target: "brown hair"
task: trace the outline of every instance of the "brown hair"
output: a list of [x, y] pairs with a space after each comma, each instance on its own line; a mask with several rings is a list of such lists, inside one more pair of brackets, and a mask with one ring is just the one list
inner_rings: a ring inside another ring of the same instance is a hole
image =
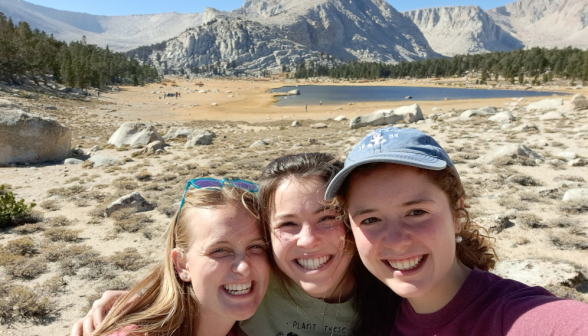
[[[172, 249], [177, 248], [186, 253], [190, 248], [189, 225], [195, 221], [191, 210], [198, 208], [213, 208], [225, 205], [244, 206], [254, 217], [259, 218], [257, 200], [255, 195], [242, 189], [226, 185], [221, 189], [200, 189], [186, 193], [185, 203], [180, 214], [176, 213], [166, 231], [165, 236], [165, 247], [162, 261], [154, 268], [152, 272], [131, 289], [129, 293], [119, 300], [96, 330], [93, 335], [105, 336], [120, 330], [129, 325], [136, 325], [140, 328], [132, 330], [132, 334], [137, 334], [187, 336], [196, 335], [197, 323], [195, 318], [199, 313], [198, 300], [193, 291], [191, 283], [181, 280], [176, 272], [172, 258]], [[132, 300], [136, 295], [140, 295], [138, 299]]]
[[[390, 317], [400, 301], [399, 297], [367, 270], [356, 252], [355, 243], [348, 224], [345, 240], [345, 249], [352, 249], [354, 254], [347, 271], [352, 272], [355, 283], [352, 298], [353, 307], [357, 314], [350, 335], [389, 335], [393, 321]], [[265, 239], [271, 246], [271, 213], [274, 206], [274, 198], [276, 190], [282, 182], [290, 178], [307, 178], [318, 177], [327, 183], [342, 169], [343, 164], [332, 156], [324, 153], [304, 153], [300, 154], [283, 156], [272, 161], [264, 170], [260, 178], [260, 189], [259, 196], [261, 209], [261, 227]], [[289, 278], [279, 269], [274, 258], [273, 253], [269, 253], [269, 258], [274, 274], [284, 290], [288, 293], [288, 287], [291, 283]], [[336, 201], [329, 205], [341, 210]], [[345, 223], [348, 219], [342, 215], [342, 219]]]
[[[470, 268], [476, 268], [486, 271], [493, 269], [498, 258], [493, 247], [493, 238], [487, 235], [486, 230], [471, 221], [467, 208], [470, 207], [465, 203], [466, 197], [466, 193], [458, 173], [455, 168], [447, 167], [442, 170], [430, 170], [417, 168], [425, 174], [429, 180], [445, 193], [448, 198], [455, 220], [459, 221], [461, 225], [461, 230], [459, 234], [462, 238], [462, 242], [456, 245], [456, 256], [463, 264]], [[347, 201], [349, 182], [353, 175], [375, 169], [380, 166], [388, 164], [380, 162], [363, 165], [357, 168], [348, 176], [338, 192], [336, 199], [342, 206], [345, 212], [347, 211]]]

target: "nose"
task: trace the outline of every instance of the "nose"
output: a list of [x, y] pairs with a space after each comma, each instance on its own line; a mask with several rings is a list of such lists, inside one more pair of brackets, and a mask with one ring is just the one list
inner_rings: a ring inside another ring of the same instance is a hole
[[239, 274], [244, 277], [250, 276], [249, 275], [251, 270], [250, 260], [245, 256], [238, 256], [234, 262], [233, 265], [233, 272]]
[[408, 231], [402, 223], [389, 223], [385, 227], [385, 232], [382, 232], [382, 242], [385, 247], [391, 249], [395, 251], [400, 252], [404, 251], [412, 242], [412, 237]]
[[311, 249], [317, 246], [321, 242], [317, 234], [313, 229], [311, 225], [303, 224], [302, 228], [298, 236], [297, 242], [297, 246], [307, 249]]

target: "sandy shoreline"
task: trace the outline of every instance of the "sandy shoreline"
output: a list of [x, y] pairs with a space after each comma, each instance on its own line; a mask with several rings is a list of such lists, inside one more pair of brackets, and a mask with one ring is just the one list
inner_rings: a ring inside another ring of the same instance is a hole
[[[389, 102], [362, 102], [350, 104], [319, 105], [310, 105], [306, 113], [303, 106], [276, 106], [274, 95], [267, 91], [284, 86], [297, 85], [393, 86], [446, 87], [437, 85], [445, 81], [404, 81], [400, 80], [351, 83], [289, 82], [278, 80], [243, 81], [214, 79], [190, 82], [183, 79], [173, 79], [178, 86], [151, 84], [142, 87], [122, 87], [122, 92], [103, 94], [102, 100], [106, 102], [119, 103], [125, 102], [125, 106], [118, 111], [120, 116], [129, 120], [141, 119], [154, 122], [161, 121], [221, 120], [255, 122], [304, 119], [321, 120], [342, 115], [350, 118], [380, 109], [394, 108], [407, 105], [418, 104], [426, 115], [433, 113], [433, 107], [441, 108], [445, 112], [453, 110], [457, 111], [488, 106], [504, 107], [506, 103], [514, 102], [511, 98], [505, 98], [429, 101], [412, 100]], [[545, 87], [546, 91], [573, 94], [578, 93], [588, 95], [588, 89], [576, 90], [563, 88]], [[525, 104], [551, 97], [547, 92], [545, 96], [525, 98], [520, 104]], [[160, 99], [164, 92], [177, 92], [181, 92], [181, 97]], [[204, 82], [204, 87], [197, 87], [194, 82]], [[211, 90], [206, 93], [198, 93], [199, 90]]]

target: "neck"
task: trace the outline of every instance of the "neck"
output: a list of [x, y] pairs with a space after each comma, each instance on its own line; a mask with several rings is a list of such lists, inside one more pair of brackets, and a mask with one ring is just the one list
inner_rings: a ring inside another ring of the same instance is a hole
[[314, 298], [320, 299], [328, 303], [342, 303], [348, 301], [352, 297], [355, 284], [355, 279], [349, 270], [343, 278], [334, 288], [330, 289], [325, 293], [319, 297], [313, 295]]
[[439, 311], [451, 301], [457, 293], [465, 281], [471, 270], [455, 258], [453, 263], [449, 271], [445, 277], [438, 285], [422, 296], [413, 298], [408, 298], [408, 300], [415, 312], [419, 314], [430, 314]]
[[211, 336], [226, 336], [234, 325], [236, 321], [228, 318], [224, 316], [213, 313], [207, 312], [201, 310], [198, 317], [198, 321], [196, 335]]

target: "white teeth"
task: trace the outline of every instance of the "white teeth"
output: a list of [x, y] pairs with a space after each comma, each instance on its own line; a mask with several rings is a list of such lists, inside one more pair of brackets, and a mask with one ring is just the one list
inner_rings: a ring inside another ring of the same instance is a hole
[[403, 270], [409, 270], [414, 268], [418, 266], [423, 257], [422, 255], [420, 256], [409, 259], [407, 259], [400, 261], [393, 261], [387, 260], [390, 265], [390, 266], [396, 269]]
[[242, 295], [249, 293], [251, 291], [252, 283], [250, 282], [246, 284], [233, 284], [225, 285], [223, 286], [228, 293], [235, 296]]
[[330, 260], [331, 256], [322, 256], [324, 257], [309, 259], [296, 259], [296, 262], [301, 266], [306, 269], [312, 270], [317, 269], [321, 267], [327, 262]]

